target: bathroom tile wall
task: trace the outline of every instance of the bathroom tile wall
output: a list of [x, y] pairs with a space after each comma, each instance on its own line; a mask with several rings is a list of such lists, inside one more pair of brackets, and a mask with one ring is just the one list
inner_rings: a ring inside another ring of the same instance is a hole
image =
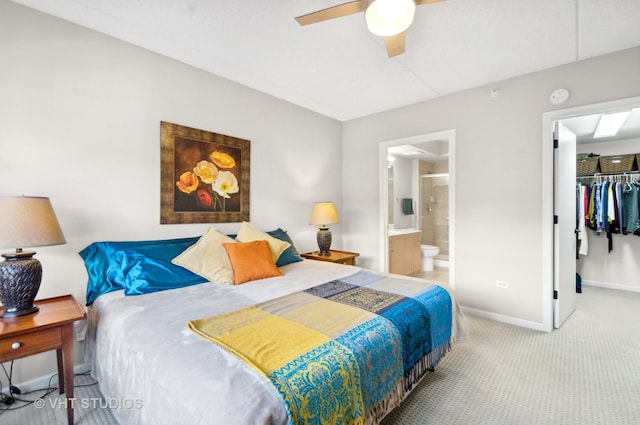
[[[449, 217], [448, 177], [435, 177], [421, 178], [421, 188], [420, 211], [422, 235], [422, 243], [440, 247], [440, 254], [437, 258], [447, 258], [449, 249], [449, 234], [448, 215]], [[420, 175], [446, 173], [448, 172], [448, 161], [434, 163], [432, 162], [420, 161], [419, 166]]]

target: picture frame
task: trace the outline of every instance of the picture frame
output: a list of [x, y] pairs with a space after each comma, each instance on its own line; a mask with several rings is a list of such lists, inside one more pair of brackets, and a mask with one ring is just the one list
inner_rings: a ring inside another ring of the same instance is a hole
[[161, 155], [161, 191], [160, 224], [221, 223], [250, 221], [250, 141], [230, 136], [163, 121], [161, 121], [160, 129]]

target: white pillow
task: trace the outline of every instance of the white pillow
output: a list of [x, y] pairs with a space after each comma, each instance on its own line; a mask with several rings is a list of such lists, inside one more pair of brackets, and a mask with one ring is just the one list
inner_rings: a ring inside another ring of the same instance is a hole
[[241, 242], [249, 242], [259, 240], [264, 240], [268, 242], [274, 263], [276, 262], [282, 253], [292, 245], [289, 242], [283, 241], [253, 227], [248, 222], [242, 222], [240, 229], [236, 237], [236, 241]]
[[237, 243], [237, 241], [211, 227], [200, 238], [195, 244], [188, 248], [179, 255], [172, 259], [172, 263], [183, 267], [192, 272], [201, 276], [214, 283], [229, 284], [233, 284], [234, 280], [233, 271], [227, 253], [222, 244], [225, 243]]

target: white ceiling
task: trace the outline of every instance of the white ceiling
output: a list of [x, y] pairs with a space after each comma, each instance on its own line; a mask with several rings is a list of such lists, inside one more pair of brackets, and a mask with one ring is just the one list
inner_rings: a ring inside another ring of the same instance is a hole
[[450, 0], [418, 7], [413, 25], [406, 31], [406, 54], [387, 59], [383, 39], [368, 32], [362, 13], [303, 27], [298, 25], [294, 17], [345, 2], [339, 0], [13, 0], [19, 3], [159, 53], [336, 119], [345, 121], [548, 68], [640, 45], [640, 0]]

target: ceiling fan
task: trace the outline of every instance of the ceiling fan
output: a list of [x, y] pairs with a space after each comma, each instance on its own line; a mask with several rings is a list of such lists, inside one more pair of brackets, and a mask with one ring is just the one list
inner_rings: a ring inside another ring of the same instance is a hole
[[438, 2], [444, 0], [355, 0], [294, 18], [301, 25], [308, 25], [365, 11], [365, 17], [368, 29], [374, 34], [384, 37], [386, 48], [389, 58], [405, 52], [405, 31], [413, 21], [416, 6], [426, 4]]

